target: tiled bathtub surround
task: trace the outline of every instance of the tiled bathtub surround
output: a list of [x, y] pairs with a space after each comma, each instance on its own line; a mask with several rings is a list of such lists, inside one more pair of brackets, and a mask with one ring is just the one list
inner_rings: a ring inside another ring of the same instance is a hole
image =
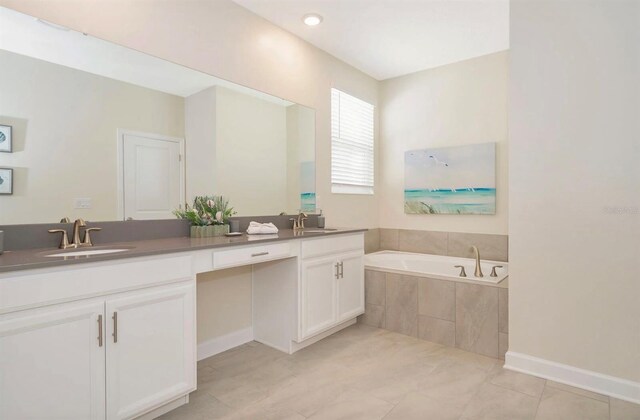
[[421, 277], [407, 276], [371, 270], [365, 270], [365, 314], [359, 319], [364, 324], [393, 331], [495, 358], [504, 358], [508, 342], [508, 289], [493, 286], [464, 283]]
[[365, 240], [365, 253], [370, 253], [378, 251], [380, 249], [379, 244], [380, 246], [380, 231], [377, 227], [373, 229], [366, 231], [364, 236]]
[[[408, 252], [423, 253], [470, 258], [474, 257], [470, 246], [474, 245], [478, 247], [482, 259], [500, 261], [508, 261], [508, 235], [502, 235], [449, 232], [444, 232], [379, 228], [377, 234], [379, 241], [379, 250], [394, 250]], [[373, 250], [373, 245], [369, 243], [369, 248]], [[376, 238], [372, 234], [371, 241]]]

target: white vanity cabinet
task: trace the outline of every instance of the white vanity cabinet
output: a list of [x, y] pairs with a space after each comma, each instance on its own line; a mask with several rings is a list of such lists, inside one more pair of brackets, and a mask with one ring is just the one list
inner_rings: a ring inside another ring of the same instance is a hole
[[[119, 264], [126, 266], [126, 271], [119, 272], [118, 262], [70, 268], [59, 279], [58, 288], [66, 294], [66, 303], [53, 304], [44, 294], [33, 295], [31, 304], [39, 307], [0, 314], [0, 419], [130, 419], [160, 407], [195, 390], [196, 379], [195, 300], [195, 280], [191, 273], [191, 264], [183, 264], [183, 273], [179, 268], [183, 258], [170, 259], [169, 265], [178, 263], [178, 269], [156, 278], [155, 268], [168, 260], [147, 259]], [[55, 280], [62, 271], [53, 270], [50, 274], [41, 271], [0, 278], [0, 292], [22, 285], [27, 288]], [[132, 279], [130, 290], [117, 289], [108, 293], [108, 284], [98, 281], [89, 286], [90, 290], [74, 287], [78, 282], [91, 283], [106, 273], [118, 273], [120, 278], [111, 282], [121, 288], [128, 278]], [[90, 296], [77, 294], [90, 291]], [[8, 311], [6, 307], [0, 306], [0, 311]]]
[[127, 419], [161, 405], [194, 390], [196, 381], [194, 367], [196, 363], [195, 334], [195, 286], [191, 284], [173, 286], [166, 286], [138, 292], [122, 297], [115, 297], [106, 301], [106, 383], [107, 419]]
[[100, 330], [104, 328], [104, 301], [68, 303], [6, 315], [0, 318], [0, 419], [105, 419], [105, 355], [104, 338], [101, 347], [99, 342]]
[[337, 290], [338, 262], [336, 256], [329, 256], [304, 260], [301, 265], [301, 299], [300, 304], [301, 312], [300, 339], [305, 339], [336, 325], [337, 319]]
[[286, 240], [129, 258], [0, 273], [0, 419], [114, 419], [153, 418], [187, 402], [189, 393], [196, 389], [196, 274], [243, 265], [252, 266], [252, 339], [291, 354], [334, 332], [355, 322], [356, 317], [364, 312], [364, 236], [361, 231], [348, 234], [294, 237]]
[[337, 321], [342, 322], [356, 317], [364, 313], [365, 309], [364, 302], [364, 271], [363, 252], [360, 250], [346, 253], [338, 257], [340, 265], [339, 270], [340, 277], [337, 281], [337, 308], [338, 310]]
[[308, 240], [302, 242], [299, 309], [301, 315], [298, 341], [302, 341], [356, 317], [364, 312], [364, 295], [363, 234]]

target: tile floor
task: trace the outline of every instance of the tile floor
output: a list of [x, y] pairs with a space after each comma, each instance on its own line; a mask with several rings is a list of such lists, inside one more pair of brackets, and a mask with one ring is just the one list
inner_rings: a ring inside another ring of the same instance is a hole
[[530, 419], [585, 420], [589, 419], [640, 420], [640, 406], [546, 380], [501, 369], [502, 361], [459, 350], [381, 329], [356, 324], [290, 356], [255, 342], [244, 345], [199, 362], [198, 367], [198, 390], [190, 395], [190, 403], [165, 415], [161, 419], [333, 419], [400, 420], [423, 419], [503, 419], [507, 420]]

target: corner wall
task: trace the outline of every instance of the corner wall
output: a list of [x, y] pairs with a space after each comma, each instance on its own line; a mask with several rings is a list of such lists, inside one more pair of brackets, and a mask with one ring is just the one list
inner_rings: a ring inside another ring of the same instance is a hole
[[632, 1], [511, 1], [510, 102], [510, 198], [509, 209], [510, 247], [510, 354], [540, 358], [545, 365], [559, 363], [586, 370], [592, 380], [607, 380], [599, 392], [613, 391], [613, 385], [627, 386], [627, 394], [620, 396], [640, 402], [640, 277], [637, 270], [640, 257], [640, 86], [640, 3]]

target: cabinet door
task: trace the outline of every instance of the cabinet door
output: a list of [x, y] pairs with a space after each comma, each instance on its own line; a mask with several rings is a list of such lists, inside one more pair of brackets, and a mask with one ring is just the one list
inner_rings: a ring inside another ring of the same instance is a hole
[[301, 300], [300, 313], [302, 314], [301, 325], [300, 338], [304, 339], [335, 325], [337, 318], [337, 302], [336, 298], [337, 294], [336, 285], [337, 262], [334, 256], [330, 257], [306, 260], [302, 261], [301, 286]]
[[72, 303], [0, 316], [0, 419], [105, 419], [105, 342], [99, 342], [100, 331], [104, 332], [104, 302], [91, 303]]
[[337, 281], [338, 287], [338, 321], [340, 322], [354, 318], [364, 312], [364, 269], [362, 251], [347, 253], [338, 258], [341, 265], [341, 273], [340, 277]]
[[106, 306], [107, 336], [107, 419], [130, 418], [146, 412], [195, 389], [196, 367], [195, 328], [195, 284], [190, 284], [150, 289], [107, 301]]

